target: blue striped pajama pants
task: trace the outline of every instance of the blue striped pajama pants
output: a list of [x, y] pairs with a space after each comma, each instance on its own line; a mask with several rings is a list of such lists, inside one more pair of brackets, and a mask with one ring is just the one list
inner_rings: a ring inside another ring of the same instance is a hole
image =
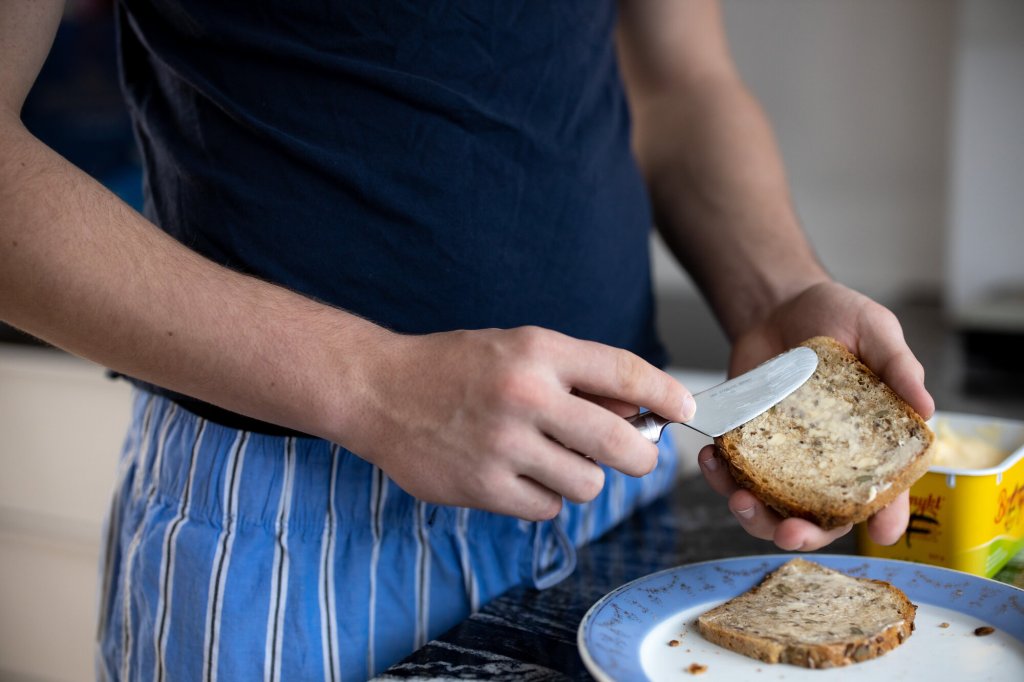
[[673, 480], [676, 462], [672, 448], [664, 441], [658, 469], [639, 480], [610, 471], [601, 497], [585, 505], [566, 504], [560, 516], [550, 522], [532, 523], [481, 511], [426, 504], [406, 494], [378, 468], [343, 449], [319, 439], [272, 436], [236, 430], [204, 420], [164, 398], [136, 390], [132, 424], [127, 434], [105, 535], [98, 626], [97, 675], [99, 680], [362, 680], [376, 674], [456, 624], [506, 589], [525, 582], [542, 589], [566, 577], [575, 567], [575, 548], [603, 533], [639, 505], [665, 491]]

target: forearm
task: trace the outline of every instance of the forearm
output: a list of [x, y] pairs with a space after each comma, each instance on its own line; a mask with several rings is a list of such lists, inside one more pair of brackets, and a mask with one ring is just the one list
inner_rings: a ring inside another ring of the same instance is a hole
[[661, 94], [649, 96], [635, 110], [635, 149], [649, 184], [658, 229], [668, 245], [708, 299], [730, 338], [735, 338], [777, 304], [786, 300], [811, 284], [828, 278], [803, 234], [792, 208], [785, 175], [770, 127], [759, 106], [737, 76], [727, 73], [715, 73], [687, 83], [685, 88], [664, 88]]
[[349, 419], [355, 419], [361, 389], [367, 385], [360, 358], [391, 334], [362, 319], [212, 263], [173, 240], [87, 176], [33, 138], [12, 115], [0, 122], [0, 135], [5, 153], [0, 159], [0, 318], [64, 349], [120, 371], [250, 416], [337, 440], [344, 437]]

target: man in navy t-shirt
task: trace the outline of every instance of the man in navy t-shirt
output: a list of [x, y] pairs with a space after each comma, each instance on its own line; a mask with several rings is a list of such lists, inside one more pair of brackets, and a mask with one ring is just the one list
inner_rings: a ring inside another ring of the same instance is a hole
[[[53, 38], [63, 1], [0, 4], [0, 140], [0, 319], [125, 375], [136, 385], [134, 414], [110, 516], [103, 572], [97, 666], [102, 679], [352, 679], [377, 673], [516, 583], [548, 586], [573, 570], [576, 550], [672, 483], [674, 453], [649, 443], [622, 419], [644, 406], [677, 421], [693, 416], [689, 392], [660, 369], [667, 359], [654, 331], [647, 237], [652, 223], [696, 282], [734, 345], [730, 372], [740, 372], [814, 334], [830, 334], [848, 345], [927, 418], [934, 407], [892, 313], [828, 278], [798, 226], [769, 127], [732, 65], [715, 0], [393, 2], [389, 0], [121, 0], [117, 8], [123, 84], [145, 167], [145, 212], [140, 216], [28, 134], [18, 112]], [[789, 550], [822, 548], [849, 528], [826, 532], [801, 519], [781, 520], [730, 478], [710, 447], [698, 455], [705, 475], [749, 532]], [[906, 494], [869, 523], [874, 539], [892, 543], [907, 525]]]

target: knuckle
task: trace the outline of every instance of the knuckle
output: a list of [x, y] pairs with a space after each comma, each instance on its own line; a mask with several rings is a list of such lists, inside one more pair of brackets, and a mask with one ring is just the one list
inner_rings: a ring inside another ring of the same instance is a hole
[[624, 350], [618, 350], [616, 353], [615, 366], [615, 375], [620, 391], [627, 395], [635, 395], [643, 380], [643, 363], [636, 355]]
[[547, 495], [528, 506], [530, 507], [525, 510], [521, 517], [526, 520], [538, 522], [551, 520], [559, 515], [562, 507], [562, 497], [555, 495]]
[[924, 365], [920, 361], [915, 358], [914, 363], [914, 367], [915, 373], [919, 380], [923, 383], [926, 376], [926, 371]]
[[657, 446], [641, 437], [623, 420], [617, 420], [610, 423], [603, 435], [603, 441], [608, 461], [620, 463], [618, 468], [625, 473], [637, 477], [645, 475], [652, 471], [657, 462], [658, 450]]
[[552, 496], [545, 501], [539, 508], [538, 520], [550, 520], [558, 516], [561, 511], [563, 503], [561, 497], [557, 496]]
[[492, 491], [496, 491], [499, 484], [492, 468], [487, 466], [478, 466], [476, 467], [469, 467], [460, 481], [460, 488], [459, 493], [475, 505], [479, 505], [487, 500]]
[[540, 381], [529, 373], [516, 368], [512, 368], [505, 371], [496, 373], [492, 394], [493, 405], [500, 408], [525, 409], [538, 408], [542, 406], [543, 391]]
[[671, 408], [671, 406], [680, 406], [677, 408], [681, 411], [685, 396], [692, 394], [687, 387], [666, 373], [663, 375], [658, 396], [661, 401], [661, 405]]
[[610, 420], [604, 434], [604, 441], [609, 451], [612, 455], [618, 455], [627, 453], [634, 449], [637, 443], [640, 439], [635, 427], [630, 426], [628, 422], [620, 418]]
[[869, 310], [874, 319], [872, 323], [886, 334], [897, 336], [901, 338], [903, 333], [901, 324], [896, 314], [886, 307], [873, 301]]
[[588, 502], [596, 498], [604, 487], [605, 477], [604, 472], [598, 465], [583, 461], [585, 468], [582, 474], [574, 479], [564, 492], [565, 497], [571, 501], [579, 504]]
[[534, 326], [524, 326], [513, 330], [516, 346], [517, 353], [521, 356], [527, 358], [535, 358], [544, 354], [548, 348], [550, 332], [540, 327]]
[[637, 468], [638, 473], [636, 475], [641, 477], [650, 474], [657, 467], [659, 455], [658, 447], [651, 443], [644, 443], [642, 447], [638, 449], [636, 456]]
[[[491, 457], [495, 459], [491, 461], [502, 461], [512, 456], [516, 449], [517, 443], [519, 440], [515, 429], [505, 426], [498, 426], [487, 431], [484, 436], [484, 446]], [[480, 472], [481, 475], [486, 475], [486, 472]]]
[[595, 465], [588, 467], [590, 471], [586, 477], [581, 480], [580, 493], [580, 499], [573, 501], [582, 502], [588, 502], [594, 499], [600, 494], [604, 487], [605, 481], [605, 474], [601, 467]]

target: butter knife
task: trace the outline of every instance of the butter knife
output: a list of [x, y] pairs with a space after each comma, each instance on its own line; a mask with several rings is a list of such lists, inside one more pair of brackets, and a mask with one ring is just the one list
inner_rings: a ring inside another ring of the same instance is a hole
[[[798, 346], [767, 361], [747, 372], [694, 395], [697, 408], [695, 415], [690, 421], [680, 423], [710, 437], [717, 437], [763, 413], [781, 401], [806, 382], [813, 374], [818, 364], [818, 357], [812, 349]], [[664, 428], [672, 421], [652, 412], [645, 412], [627, 419], [649, 440], [658, 443]]]

